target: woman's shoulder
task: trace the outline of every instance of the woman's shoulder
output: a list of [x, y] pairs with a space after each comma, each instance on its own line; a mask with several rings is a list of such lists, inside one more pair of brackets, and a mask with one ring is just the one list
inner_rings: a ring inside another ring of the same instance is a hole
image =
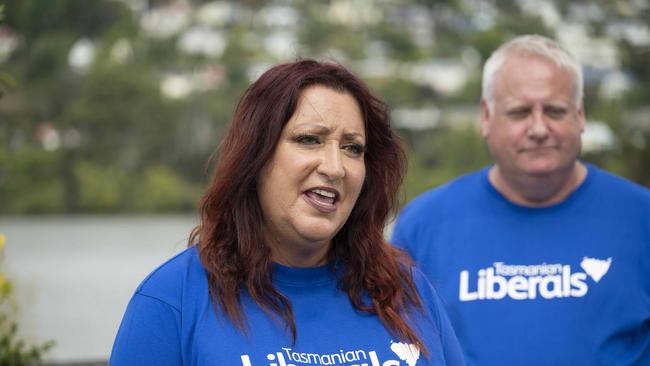
[[434, 288], [431, 283], [423, 272], [416, 266], [412, 265], [410, 269], [413, 281], [421, 296], [431, 297], [433, 299], [437, 299], [437, 294]]
[[458, 339], [452, 326], [443, 301], [436, 292], [433, 285], [429, 282], [426, 276], [416, 267], [412, 267], [411, 273], [415, 284], [418, 290], [424, 306], [429, 312], [431, 319], [434, 323], [437, 329], [437, 336], [439, 344], [445, 360], [445, 364], [450, 365], [466, 365]]
[[188, 292], [191, 288], [204, 285], [207, 286], [206, 274], [198, 255], [198, 250], [195, 246], [191, 246], [165, 262], [151, 272], [142, 282], [138, 287], [136, 291], [137, 295], [145, 296], [157, 299], [168, 304], [176, 309], [180, 309], [183, 294]]

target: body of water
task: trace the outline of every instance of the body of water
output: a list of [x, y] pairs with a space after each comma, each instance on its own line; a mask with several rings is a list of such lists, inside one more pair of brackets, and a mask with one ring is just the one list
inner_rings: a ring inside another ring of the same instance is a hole
[[20, 336], [32, 343], [41, 343], [47, 340], [56, 340], [56, 345], [44, 359], [51, 362], [70, 362], [90, 360], [104, 360], [108, 358], [114, 337], [125, 308], [135, 288], [149, 272], [169, 258], [186, 248], [188, 236], [197, 219], [191, 216], [66, 216], [62, 217], [0, 217], [0, 232], [6, 236], [6, 243], [0, 269], [15, 284], [13, 297], [17, 304]]

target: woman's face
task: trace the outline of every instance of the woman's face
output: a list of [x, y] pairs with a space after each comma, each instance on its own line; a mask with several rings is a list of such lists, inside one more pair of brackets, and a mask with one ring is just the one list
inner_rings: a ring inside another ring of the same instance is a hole
[[352, 94], [317, 85], [306, 88], [302, 93], [294, 114], [284, 127], [272, 157], [261, 171], [257, 187], [258, 195], [264, 219], [264, 232], [275, 262], [296, 267], [309, 267], [324, 264], [331, 240], [345, 223], [360, 193], [365, 177], [364, 155], [366, 143], [365, 127], [360, 109]]

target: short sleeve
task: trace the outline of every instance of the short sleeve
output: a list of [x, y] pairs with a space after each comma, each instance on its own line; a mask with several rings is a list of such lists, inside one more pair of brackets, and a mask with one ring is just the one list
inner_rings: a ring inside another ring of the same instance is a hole
[[440, 334], [440, 340], [445, 360], [445, 364], [449, 366], [464, 366], [466, 365], [460, 344], [456, 335], [444, 306], [440, 298], [434, 288], [421, 271], [415, 267], [412, 267], [412, 273], [414, 281], [418, 288], [426, 306], [428, 305], [431, 312], [435, 318]]
[[453, 327], [440, 299], [436, 293], [435, 297], [436, 301], [437, 312], [439, 316], [439, 320], [441, 333], [441, 340], [443, 347], [444, 354], [447, 365], [452, 366], [464, 366], [465, 363], [461, 348]]
[[131, 300], [126, 311], [116, 337], [109, 362], [109, 366], [153, 365], [162, 366], [171, 366], [182, 365], [182, 361], [180, 345], [180, 311], [162, 300], [139, 293], [136, 293]]

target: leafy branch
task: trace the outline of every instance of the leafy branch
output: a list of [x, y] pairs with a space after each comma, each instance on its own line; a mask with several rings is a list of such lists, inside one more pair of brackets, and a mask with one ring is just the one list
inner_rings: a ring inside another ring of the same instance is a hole
[[[0, 365], [7, 366], [25, 366], [38, 364], [44, 353], [51, 349], [54, 345], [54, 341], [48, 341], [40, 345], [31, 346], [26, 344], [24, 340], [19, 339], [17, 334], [18, 326], [16, 322], [12, 320], [11, 314], [14, 306], [11, 301], [11, 295], [13, 287], [11, 282], [2, 274], [0, 274]], [[5, 236], [0, 232], [0, 254], [4, 248]]]

